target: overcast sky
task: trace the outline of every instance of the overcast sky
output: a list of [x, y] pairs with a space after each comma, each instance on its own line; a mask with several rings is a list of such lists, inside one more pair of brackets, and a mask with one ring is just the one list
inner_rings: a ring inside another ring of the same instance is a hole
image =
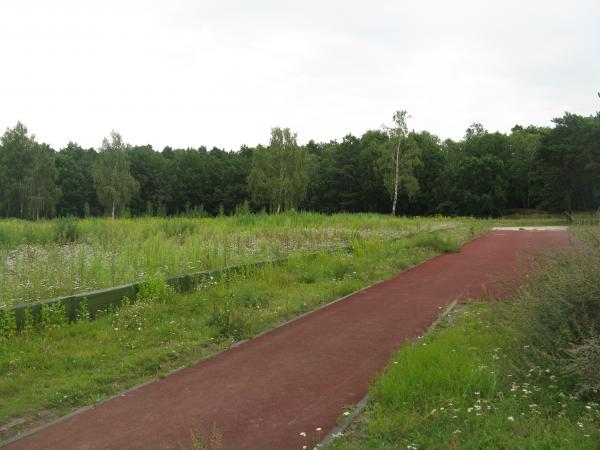
[[128, 143], [180, 147], [216, 146], [227, 149], [267, 142], [271, 126], [284, 126], [298, 132], [300, 142], [339, 139], [350, 132], [356, 135], [390, 122], [394, 110], [405, 109], [411, 114], [409, 128], [429, 130], [443, 138], [460, 138], [469, 124], [480, 121], [489, 130], [508, 131], [515, 123], [545, 125], [565, 111], [588, 115], [600, 108], [600, 0], [541, 1], [351, 1], [347, 0], [131, 1], [0, 0], [0, 129], [22, 121], [38, 139], [59, 149], [72, 140], [85, 147], [97, 147], [112, 128], [120, 132]]

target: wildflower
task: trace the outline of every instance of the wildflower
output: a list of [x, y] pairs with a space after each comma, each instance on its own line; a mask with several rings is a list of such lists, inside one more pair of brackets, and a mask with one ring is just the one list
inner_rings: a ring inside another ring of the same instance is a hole
[[343, 413], [343, 416], [346, 416], [350, 415], [350, 412], [346, 411]]
[[322, 431], [322, 428], [321, 427], [317, 427], [316, 430], [317, 431]]
[[514, 417], [513, 416], [509, 416], [507, 419], [512, 422], [514, 422]]
[[301, 432], [298, 434], [302, 437], [306, 437], [306, 432]]

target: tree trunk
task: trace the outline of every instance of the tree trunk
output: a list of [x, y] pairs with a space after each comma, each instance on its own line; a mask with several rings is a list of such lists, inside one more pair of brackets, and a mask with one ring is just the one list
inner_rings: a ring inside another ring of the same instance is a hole
[[399, 171], [399, 162], [400, 148], [400, 144], [401, 140], [399, 139], [396, 152], [395, 172], [394, 191], [394, 195], [391, 215], [394, 216], [396, 215], [396, 208], [398, 193]]
[[282, 155], [280, 155], [280, 159], [279, 188], [278, 196], [277, 213], [278, 215], [281, 211], [283, 198], [283, 187], [285, 176], [284, 163]]

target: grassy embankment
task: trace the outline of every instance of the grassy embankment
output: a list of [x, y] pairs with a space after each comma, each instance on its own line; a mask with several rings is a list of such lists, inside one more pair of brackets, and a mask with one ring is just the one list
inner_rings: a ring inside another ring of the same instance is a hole
[[586, 242], [585, 246], [571, 252], [553, 255], [541, 262], [541, 270], [531, 283], [506, 302], [466, 304], [453, 311], [440, 326], [416, 342], [406, 345], [393, 359], [389, 366], [373, 385], [366, 410], [344, 436], [333, 441], [327, 449], [398, 449], [598, 449], [600, 441], [600, 229], [588, 227], [576, 229], [576, 233]]
[[[452, 250], [486, 230], [491, 223], [474, 220], [453, 220], [454, 228], [432, 234], [425, 233], [392, 241], [387, 239], [409, 229], [426, 229], [424, 225], [440, 224], [441, 220], [397, 220], [374, 216], [346, 216], [319, 219], [327, 235], [337, 237], [339, 242], [351, 244], [351, 249], [330, 250], [314, 255], [296, 252], [285, 265], [255, 270], [203, 286], [190, 294], [175, 294], [167, 290], [161, 280], [161, 271], [150, 277], [135, 304], [124, 307], [92, 322], [86, 321], [84, 310], [80, 322], [66, 324], [60, 315], [50, 314], [43, 325], [35, 325], [20, 333], [5, 332], [0, 347], [0, 437], [4, 439], [32, 426], [98, 401], [144, 381], [165, 375], [173, 369], [193, 363], [231, 345], [235, 341], [251, 336], [316, 307], [381, 279], [389, 278], [400, 271], [442, 252]], [[311, 229], [305, 230], [307, 220], [319, 225], [316, 215], [304, 215], [292, 231], [297, 235], [307, 234], [307, 242], [318, 233]], [[278, 221], [285, 222], [291, 218], [257, 218], [267, 223], [259, 227], [261, 233], [278, 233], [270, 227]], [[330, 230], [333, 221], [337, 228]]]

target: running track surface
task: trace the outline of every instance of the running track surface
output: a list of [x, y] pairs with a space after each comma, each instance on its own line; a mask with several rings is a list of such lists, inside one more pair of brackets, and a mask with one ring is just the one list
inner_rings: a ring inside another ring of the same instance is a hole
[[221, 432], [223, 449], [301, 449], [303, 445], [314, 445], [332, 428], [345, 406], [356, 404], [364, 397], [375, 375], [384, 368], [403, 342], [422, 333], [438, 316], [440, 308], [458, 298], [479, 298], [487, 291], [498, 292], [497, 280], [519, 281], [529, 269], [532, 256], [553, 249], [570, 246], [568, 231], [493, 231], [463, 246], [461, 253], [441, 255], [390, 280], [373, 286], [194, 365], [52, 424], [9, 444], [6, 449], [46, 450], [91, 449], [178, 449], [191, 447], [191, 430], [197, 430], [209, 437], [214, 426]]

